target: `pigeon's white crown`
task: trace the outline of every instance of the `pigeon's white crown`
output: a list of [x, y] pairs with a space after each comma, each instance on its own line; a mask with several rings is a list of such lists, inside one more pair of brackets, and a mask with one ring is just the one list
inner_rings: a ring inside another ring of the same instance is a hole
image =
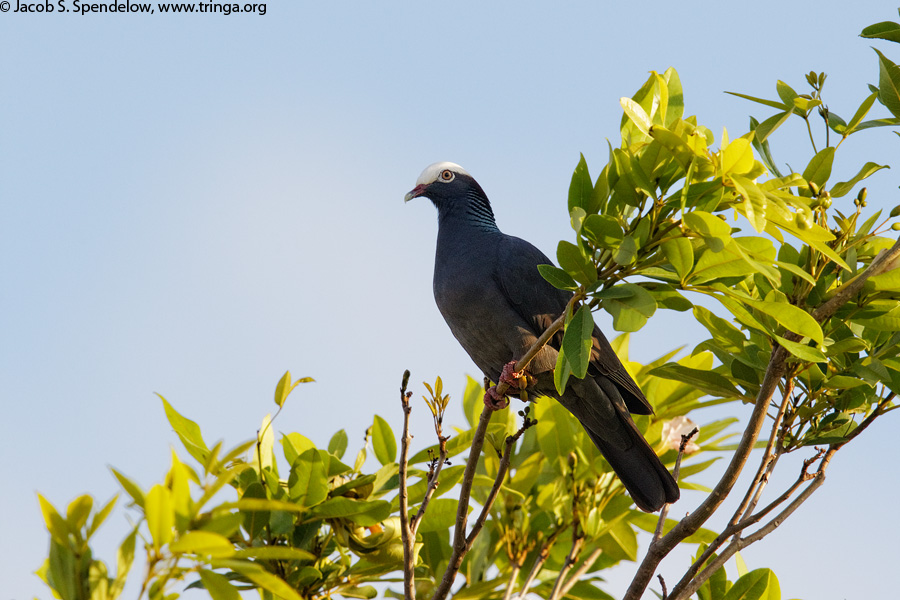
[[435, 181], [439, 178], [441, 172], [447, 169], [459, 174], [470, 175], [466, 170], [456, 163], [446, 162], [437, 162], [430, 165], [423, 170], [416, 182], [416, 185], [427, 185]]

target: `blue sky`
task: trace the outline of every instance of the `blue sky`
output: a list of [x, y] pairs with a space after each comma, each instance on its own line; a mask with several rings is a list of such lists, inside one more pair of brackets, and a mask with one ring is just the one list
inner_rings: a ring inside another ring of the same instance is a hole
[[[716, 132], [744, 133], [749, 115], [769, 116], [765, 109], [722, 93], [727, 90], [772, 97], [777, 78], [800, 88], [809, 69], [828, 72], [825, 95], [833, 110], [849, 117], [877, 78], [876, 54], [856, 34], [869, 23], [897, 18], [889, 3], [763, 2], [748, 4], [709, 2], [566, 3], [268, 3], [266, 15], [146, 15], [0, 14], [0, 433], [3, 598], [51, 597], [31, 572], [41, 564], [47, 543], [35, 496], [38, 490], [59, 506], [86, 491], [103, 501], [119, 491], [107, 467], [112, 464], [146, 486], [161, 479], [169, 462], [169, 445], [176, 443], [154, 391], [201, 424], [207, 439], [235, 444], [254, 435], [283, 370], [318, 380], [299, 389], [277, 423], [280, 431], [300, 431], [322, 445], [341, 427], [358, 443], [375, 413], [400, 426], [396, 392], [402, 370], [409, 368], [416, 383], [440, 375], [457, 399], [474, 367], [445, 327], [430, 295], [436, 216], [428, 201], [401, 202], [424, 166], [440, 159], [460, 163], [478, 179], [492, 200], [501, 229], [532, 241], [552, 257], [558, 240], [571, 238], [564, 198], [580, 151], [595, 173], [606, 161], [606, 139], [618, 144], [619, 97], [633, 94], [651, 71], [675, 66], [684, 83], [687, 112]], [[881, 595], [895, 566], [900, 528], [886, 500], [900, 493], [893, 415], [837, 455], [823, 488], [770, 538], [743, 553], [750, 567], [773, 566], [787, 598], [863, 598]], [[703, 340], [699, 326], [666, 314], [632, 337], [633, 357], [647, 361], [671, 348]], [[890, 162], [899, 155], [896, 135], [880, 130], [841, 147], [852, 159], [833, 177], [847, 179], [864, 161]], [[804, 130], [788, 127], [772, 139], [777, 160], [798, 165], [808, 160]], [[870, 208], [898, 204], [897, 164], [869, 183]], [[109, 561], [127, 528], [120, 509], [107, 526], [98, 550]], [[611, 575], [609, 592], [621, 593], [633, 567], [627, 565]], [[663, 564], [671, 579], [687, 565], [683, 555]], [[429, 429], [421, 406], [414, 421], [423, 444]], [[898, 61], [896, 46], [879, 45]], [[597, 318], [612, 334], [606, 314]]]

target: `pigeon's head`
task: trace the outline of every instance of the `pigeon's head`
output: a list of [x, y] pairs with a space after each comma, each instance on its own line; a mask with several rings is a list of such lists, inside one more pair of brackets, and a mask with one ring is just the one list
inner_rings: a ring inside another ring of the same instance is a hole
[[437, 205], [441, 204], [443, 200], [456, 197], [465, 197], [469, 191], [474, 188], [483, 194], [480, 187], [467, 171], [457, 164], [450, 162], [437, 162], [426, 167], [417, 179], [415, 187], [405, 195], [405, 202], [420, 196], [424, 196], [430, 199]]
[[438, 162], [429, 166], [421, 173], [414, 188], [405, 195], [405, 202], [420, 196], [428, 197], [438, 210], [438, 219], [440, 224], [449, 218], [457, 219], [461, 216], [468, 223], [474, 224], [482, 229], [497, 230], [490, 204], [483, 190], [467, 171], [457, 164], [449, 162]]

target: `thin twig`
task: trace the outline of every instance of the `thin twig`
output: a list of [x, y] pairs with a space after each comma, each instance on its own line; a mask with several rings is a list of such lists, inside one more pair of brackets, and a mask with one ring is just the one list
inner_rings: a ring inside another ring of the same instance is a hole
[[442, 468], [446, 463], [448, 451], [447, 453], [446, 443], [449, 438], [442, 436], [442, 432], [439, 420], [435, 420], [435, 427], [439, 442], [439, 455], [428, 475], [426, 493], [421, 505], [411, 524], [411, 532], [413, 537], [415, 536], [421, 523], [431, 499], [439, 484], [439, 476]]
[[774, 468], [782, 449], [776, 444], [780, 438], [779, 433], [794, 386], [794, 378], [788, 377], [785, 385], [785, 389], [782, 395], [782, 402], [773, 422], [772, 431], [756, 474], [752, 483], [748, 488], [747, 493], [730, 521], [731, 525], [752, 513], [758, 503], [764, 488]]
[[480, 418], [479, 423], [473, 438], [471, 448], [462, 480], [451, 556], [446, 570], [433, 596], [433, 600], [442, 600], [447, 597], [466, 551], [466, 542], [465, 531], [468, 518], [468, 506], [476, 468], [482, 449], [487, 428], [494, 411], [491, 407], [485, 405]]
[[409, 448], [412, 438], [409, 432], [409, 424], [411, 409], [409, 400], [412, 394], [406, 391], [410, 373], [407, 369], [403, 375], [400, 391], [401, 403], [404, 415], [403, 427], [401, 439], [401, 450], [399, 464], [399, 480], [400, 488], [399, 493], [400, 507], [401, 532], [404, 554], [404, 595], [407, 600], [415, 600], [414, 569], [415, 556], [414, 551], [415, 535], [410, 526], [408, 514], [409, 510], [408, 501], [408, 458]]
[[510, 600], [514, 592], [515, 584], [521, 569], [521, 565], [517, 563], [513, 563], [511, 573], [509, 578], [507, 584], [506, 590], [503, 597], [503, 600]]
[[567, 573], [572, 569], [583, 546], [584, 542], [584, 536], [578, 532], [578, 525], [577, 522], [573, 524], [573, 539], [572, 546], [556, 579], [548, 600], [559, 600], [562, 596], [562, 584]]
[[668, 599], [668, 595], [665, 581], [661, 574], [657, 574], [657, 577], [660, 583], [662, 591], [662, 600], [666, 600]]
[[590, 569], [602, 553], [602, 549], [598, 547], [589, 555], [578, 569], [573, 572], [561, 589], [559, 597], [561, 598], [566, 596], [571, 589]]
[[[684, 453], [687, 445], [694, 436], [699, 433], [699, 429], [695, 426], [688, 434], [682, 435], [674, 469], [673, 476], [676, 483], [678, 482], [680, 473], [680, 468]], [[656, 543], [662, 535], [670, 504], [666, 503], [662, 508], [655, 532], [653, 537], [651, 543]]]
[[555, 542], [562, 529], [557, 529], [551, 535], [542, 545], [535, 560], [531, 570], [523, 585], [522, 590], [516, 600], [524, 600], [531, 585], [549, 557], [551, 548]]

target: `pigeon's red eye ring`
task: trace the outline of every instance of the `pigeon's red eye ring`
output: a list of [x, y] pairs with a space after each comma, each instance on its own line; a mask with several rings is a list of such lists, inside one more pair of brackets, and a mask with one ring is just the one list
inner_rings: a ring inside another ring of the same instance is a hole
[[441, 180], [445, 182], [449, 182], [454, 179], [455, 175], [451, 170], [446, 169], [441, 172], [440, 176]]

